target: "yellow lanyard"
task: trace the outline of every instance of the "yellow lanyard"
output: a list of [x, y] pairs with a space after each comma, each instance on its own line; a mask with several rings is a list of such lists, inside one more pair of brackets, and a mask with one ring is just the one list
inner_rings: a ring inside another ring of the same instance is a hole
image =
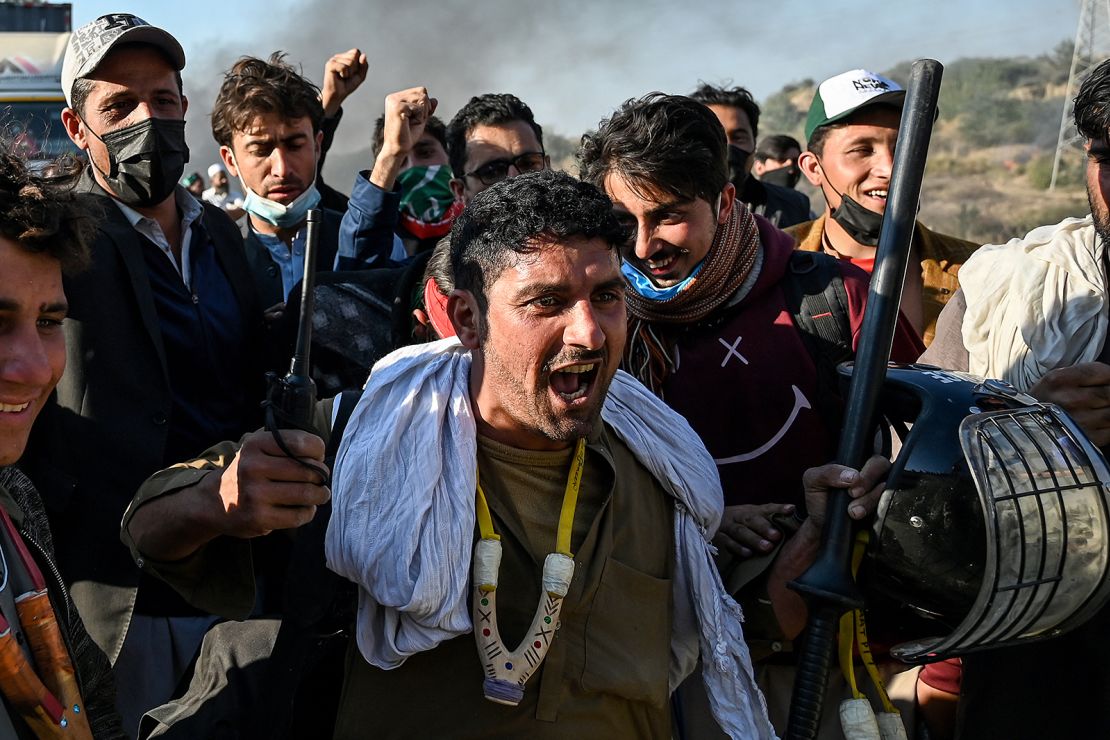
[[[574, 517], [583, 473], [585, 449], [585, 438], [578, 440], [564, 494], [558, 526], [556, 544], [556, 552], [573, 558], [570, 548]], [[479, 527], [482, 539], [500, 540], [500, 536], [495, 532], [486, 497], [479, 481], [477, 481], [476, 509]]]
[[[840, 661], [842, 671], [849, 684], [854, 699], [866, 698], [862, 691], [858, 686], [853, 660], [853, 647], [857, 647], [866, 672], [874, 685], [884, 712], [898, 715], [899, 711], [893, 704], [886, 691], [869, 646], [865, 619], [862, 610], [848, 611], [841, 617], [839, 635]], [[864, 530], [858, 533], [853, 549], [852, 570], [854, 576], [858, 571], [869, 539], [868, 531]]]

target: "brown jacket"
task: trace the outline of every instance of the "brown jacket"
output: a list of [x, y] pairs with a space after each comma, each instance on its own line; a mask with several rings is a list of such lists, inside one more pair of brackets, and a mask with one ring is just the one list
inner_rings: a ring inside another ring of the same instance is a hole
[[[935, 332], [937, 318], [944, 306], [959, 287], [958, 273], [961, 266], [979, 246], [975, 243], [930, 231], [918, 222], [916, 226], [916, 245], [921, 256], [921, 271], [923, 282], [923, 314], [925, 327], [922, 338], [926, 347], [932, 342]], [[814, 220], [797, 225], [784, 230], [794, 238], [798, 249], [806, 251], [822, 251], [822, 238], [827, 213]]]

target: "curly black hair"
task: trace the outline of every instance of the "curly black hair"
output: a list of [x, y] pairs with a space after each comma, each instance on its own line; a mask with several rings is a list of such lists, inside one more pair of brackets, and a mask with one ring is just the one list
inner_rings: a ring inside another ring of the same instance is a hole
[[686, 200], [700, 198], [713, 203], [729, 181], [728, 150], [723, 127], [709, 108], [691, 98], [654, 92], [638, 99], [627, 100], [610, 118], [602, 120], [597, 131], [583, 136], [577, 156], [582, 179], [603, 189], [606, 176], [612, 173], [619, 174], [631, 190], [642, 196], [652, 198], [667, 194]]
[[488, 307], [486, 291], [516, 256], [532, 252], [546, 245], [578, 237], [603, 240], [617, 254], [627, 235], [614, 214], [611, 201], [600, 189], [561, 172], [545, 170], [540, 172], [527, 173], [499, 182], [478, 194], [454, 222], [451, 233], [451, 268], [456, 288], [469, 291], [475, 295], [483, 315]]
[[241, 57], [226, 74], [213, 106], [211, 121], [213, 136], [218, 144], [231, 147], [233, 133], [245, 131], [258, 115], [276, 114], [286, 121], [307, 117], [311, 120], [313, 133], [320, 132], [324, 115], [319, 89], [284, 60], [284, 52], [276, 52], [266, 61], [252, 57]]
[[1074, 117], [1078, 132], [1087, 139], [1104, 139], [1110, 136], [1110, 60], [1105, 60], [1092, 70], [1081, 85], [1079, 92], [1074, 101]]
[[532, 129], [541, 148], [543, 147], [542, 127], [536, 123], [532, 110], [518, 98], [511, 94], [485, 94], [480, 96], [475, 96], [456, 113], [447, 126], [446, 137], [449, 162], [455, 177], [462, 178], [465, 174], [466, 154], [466, 138], [470, 131], [481, 125], [489, 126], [507, 124], [517, 121], [523, 121]]
[[46, 170], [50, 175], [32, 173], [23, 159], [13, 154], [10, 142], [0, 139], [0, 236], [31, 252], [44, 254], [58, 260], [65, 274], [73, 274], [87, 267], [90, 257], [89, 246], [94, 238], [96, 223], [94, 216], [78, 200], [72, 189], [82, 170], [82, 163], [71, 157], [54, 162]]

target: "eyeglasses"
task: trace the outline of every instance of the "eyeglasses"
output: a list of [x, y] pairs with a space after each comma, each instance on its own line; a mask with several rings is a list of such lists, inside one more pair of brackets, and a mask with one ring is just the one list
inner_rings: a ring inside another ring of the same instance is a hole
[[490, 160], [464, 175], [476, 178], [485, 185], [489, 186], [506, 179], [510, 167], [515, 167], [520, 173], [541, 171], [546, 168], [545, 151], [535, 152], [526, 152], [512, 158], [503, 158]]

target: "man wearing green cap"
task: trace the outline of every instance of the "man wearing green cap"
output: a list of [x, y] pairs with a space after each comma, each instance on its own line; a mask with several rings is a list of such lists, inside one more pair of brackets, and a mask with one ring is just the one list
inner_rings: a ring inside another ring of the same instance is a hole
[[[825, 195], [825, 212], [816, 219], [787, 229], [803, 251], [822, 251], [872, 271], [882, 218], [887, 202], [894, 151], [905, 93], [902, 87], [886, 77], [857, 68], [826, 80], [817, 87], [804, 128], [809, 147], [798, 160], [804, 176]], [[921, 271], [909, 270], [903, 289], [902, 310], [928, 346], [934, 336], [937, 315], [958, 288], [958, 269], [977, 246], [972, 243], [933, 232], [918, 223], [911, 249], [911, 259], [921, 264]]]

